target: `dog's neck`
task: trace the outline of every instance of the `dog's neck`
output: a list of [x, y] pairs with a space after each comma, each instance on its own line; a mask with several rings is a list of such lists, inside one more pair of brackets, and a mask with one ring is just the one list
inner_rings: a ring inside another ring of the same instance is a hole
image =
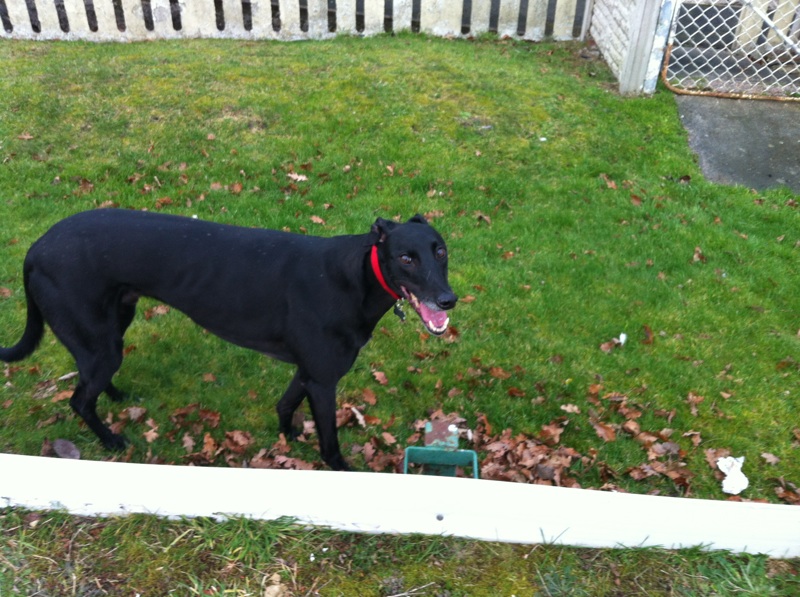
[[379, 261], [377, 245], [372, 245], [370, 258], [371, 268], [376, 278], [383, 289], [395, 300], [400, 300], [401, 297], [393, 290], [389, 286], [381, 270]]

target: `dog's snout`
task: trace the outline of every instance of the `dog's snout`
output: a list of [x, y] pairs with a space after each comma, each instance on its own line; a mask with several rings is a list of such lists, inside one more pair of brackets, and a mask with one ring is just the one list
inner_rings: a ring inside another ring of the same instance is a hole
[[458, 297], [452, 292], [441, 293], [437, 299], [437, 306], [444, 310], [448, 310], [453, 308], [456, 304]]

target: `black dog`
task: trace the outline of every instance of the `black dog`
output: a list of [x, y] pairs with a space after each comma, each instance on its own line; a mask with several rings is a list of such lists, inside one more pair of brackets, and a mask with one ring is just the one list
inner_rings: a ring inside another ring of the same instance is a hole
[[138, 298], [145, 295], [167, 303], [223, 339], [298, 366], [296, 374], [277, 406], [280, 431], [293, 438], [292, 415], [304, 398], [308, 397], [319, 437], [321, 457], [334, 470], [348, 469], [338, 444], [335, 415], [337, 382], [346, 374], [382, 316], [401, 298], [407, 299], [432, 334], [444, 334], [448, 325], [447, 311], [458, 301], [447, 280], [448, 257], [444, 239], [419, 215], [401, 224], [378, 218], [368, 234], [324, 238], [211, 223], [195, 219], [127, 210], [103, 209], [76, 214], [56, 224], [30, 248], [24, 263], [24, 285], [27, 303], [27, 324], [21, 340], [12, 348], [0, 348], [0, 360], [12, 362], [32, 354], [42, 336], [45, 321], [75, 358], [80, 380], [69, 403], [108, 449], [122, 449], [127, 442], [103, 424], [96, 413], [97, 396], [104, 391], [115, 401], [124, 396], [111, 382], [123, 359], [123, 335], [134, 317]]

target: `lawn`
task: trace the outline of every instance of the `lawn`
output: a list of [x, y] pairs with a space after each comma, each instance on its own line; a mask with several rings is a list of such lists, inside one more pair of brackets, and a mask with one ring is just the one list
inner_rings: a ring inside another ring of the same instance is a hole
[[[344, 453], [356, 470], [392, 472], [405, 445], [418, 443], [421, 421], [448, 416], [473, 433], [486, 478], [726, 500], [713, 461], [723, 455], [743, 456], [750, 485], [740, 498], [796, 504], [800, 479], [800, 303], [797, 268], [800, 237], [798, 198], [785, 188], [759, 192], [707, 182], [689, 150], [672, 95], [661, 90], [651, 98], [623, 98], [603, 61], [581, 44], [525, 44], [488, 38], [468, 41], [401, 35], [292, 44], [226, 41], [194, 41], [124, 44], [0, 42], [0, 345], [9, 346], [20, 338], [25, 320], [21, 267], [28, 246], [58, 220], [74, 212], [113, 205], [326, 236], [367, 232], [373, 220], [424, 214], [448, 241], [451, 283], [461, 300], [451, 316], [452, 330], [442, 339], [429, 337], [412, 317], [403, 325], [389, 312], [338, 389], [342, 413], [357, 411], [339, 430]], [[487, 594], [507, 559], [534, 562], [507, 593], [612, 594], [624, 582], [656, 594], [726, 594], [711, 578], [759, 580], [751, 594], [767, 594], [796, 581], [797, 564], [776, 567], [770, 560], [701, 554], [490, 546], [439, 539], [377, 539], [285, 529], [285, 540], [268, 540], [292, 553], [251, 564], [219, 549], [224, 536], [196, 523], [139, 522], [159, 537], [132, 532], [131, 523], [86, 521], [5, 511], [0, 526], [14, 544], [0, 559], [8, 582], [36, 583], [47, 566], [33, 533], [86, 537], [87, 553], [112, 551], [109, 533], [128, 550], [168, 554], [171, 541], [207, 563], [172, 576], [130, 569], [130, 581], [117, 581], [90, 565], [101, 590], [163, 593], [182, 584], [201, 594], [229, 564], [257, 584], [273, 569], [296, 594], [319, 590], [316, 573], [335, 595], [354, 569], [375, 594], [396, 594], [434, 581], [424, 561], [448, 562], [456, 553], [488, 564], [484, 575], [468, 587], [454, 568], [430, 594]], [[101, 400], [99, 412], [131, 439], [127, 461], [234, 466], [320, 467], [313, 431], [288, 448], [279, 441], [274, 404], [293, 375], [290, 367], [224, 343], [155, 301], [144, 301], [127, 337], [126, 357], [116, 383], [133, 396], [126, 404]], [[7, 366], [0, 396], [0, 451], [23, 454], [47, 453], [56, 439], [69, 440], [87, 460], [110, 457], [69, 411], [72, 359], [49, 333], [31, 359]], [[306, 550], [340, 542], [375, 558], [375, 568], [342, 560], [302, 570]], [[393, 567], [414, 569], [392, 586], [384, 585]], [[635, 571], [663, 561], [664, 579]], [[540, 455], [534, 464], [518, 456], [527, 448]], [[273, 526], [248, 526], [250, 533], [272, 533]], [[129, 562], [121, 553], [98, 561]]]

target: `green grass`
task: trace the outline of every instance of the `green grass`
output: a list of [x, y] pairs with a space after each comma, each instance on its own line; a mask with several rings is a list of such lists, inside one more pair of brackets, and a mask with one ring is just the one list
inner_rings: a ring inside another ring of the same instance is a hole
[[146, 516], [92, 520], [55, 513], [35, 513], [18, 510], [0, 510], [0, 594], [89, 595], [263, 595], [266, 587], [282, 585], [289, 595], [347, 595], [382, 596], [414, 594], [460, 596], [530, 595], [549, 596], [657, 595], [714, 596], [721, 595], [794, 596], [800, 588], [798, 563], [753, 556], [691, 550], [605, 550], [500, 544], [439, 537], [362, 535], [303, 528], [281, 521], [264, 523], [238, 519], [221, 522], [204, 519], [166, 521]]
[[[16, 343], [25, 323], [21, 268], [27, 247], [55, 222], [71, 213], [108, 204], [323, 235], [366, 232], [375, 218], [428, 214], [449, 243], [452, 286], [463, 299], [450, 318], [459, 335], [454, 343], [426, 337], [415, 320], [402, 325], [389, 313], [339, 388], [340, 400], [361, 405], [365, 387], [377, 393], [377, 404], [366, 409], [380, 424], [339, 430], [344, 452], [356, 469], [370, 470], [354, 449], [387, 430], [404, 446], [416, 422], [437, 408], [462, 414], [471, 428], [483, 413], [494, 429], [535, 436], [554, 419], [567, 423], [560, 442], [587, 457], [569, 472], [585, 488], [610, 483], [628, 492], [685, 495], [686, 487], [661, 476], [635, 481], [628, 471], [649, 461], [643, 448], [619, 428], [627, 420], [604, 395], [624, 394], [643, 431], [657, 433], [668, 427], [691, 476], [688, 496], [725, 499], [703, 451], [722, 448], [743, 456], [751, 485], [743, 497], [774, 501], [778, 477], [798, 485], [800, 302], [797, 291], [800, 218], [796, 196], [784, 188], [760, 192], [706, 182], [687, 144], [672, 95], [661, 90], [651, 98], [622, 98], [604, 64], [580, 57], [580, 45], [447, 40], [404, 35], [294, 44], [206, 41], [112, 44], [0, 42], [0, 288], [0, 345]], [[100, 416], [141, 405], [158, 428], [159, 437], [149, 444], [146, 423], [129, 423], [130, 461], [184, 463], [183, 429], [172, 420], [175, 410], [192, 403], [221, 415], [217, 428], [200, 421], [189, 431], [199, 448], [206, 432], [221, 442], [226, 431], [247, 430], [254, 438], [246, 459], [278, 438], [274, 404], [291, 378], [292, 368], [218, 341], [175, 312], [149, 319], [139, 316], [126, 337], [130, 350], [116, 381], [135, 398], [120, 406], [101, 400]], [[108, 457], [92, 434], [80, 425], [65, 403], [35, 397], [43, 384], [75, 369], [69, 354], [48, 334], [34, 357], [9, 370], [0, 394], [0, 451], [39, 455], [44, 439], [69, 438], [88, 460]], [[603, 593], [584, 571], [603, 561], [668, 559], [665, 576], [685, 568], [684, 583], [703, 582], [707, 594], [733, 592], [722, 585], [762, 575], [765, 560], [648, 552], [643, 556], [537, 548], [570, 564], [537, 567], [524, 577], [542, 594]], [[523, 549], [447, 541], [447, 547], [494, 560], [503, 579], [505, 559], [522, 560]], [[187, 562], [188, 570], [158, 587], [199, 586], [213, 578]], [[409, 556], [401, 590], [423, 586], [428, 573]], [[313, 440], [293, 446], [289, 456], [318, 462]], [[413, 554], [436, 540], [383, 539]], [[605, 442], [593, 431], [593, 420], [616, 426], [616, 441]], [[630, 340], [608, 355], [598, 346], [625, 331]], [[338, 562], [330, 566], [329, 588], [347, 581]], [[133, 571], [130, 578], [167, 578], [152, 571]], [[238, 563], [213, 545], [203, 553]], [[390, 384], [379, 387], [371, 372], [384, 371]], [[153, 532], [182, 534], [184, 527], [167, 525]], [[688, 394], [704, 396], [693, 415]], [[333, 538], [367, 545], [378, 538]], [[511, 374], [506, 379], [489, 374], [493, 366]], [[73, 380], [56, 382], [57, 391], [68, 391]], [[781, 459], [773, 466], [760, 456], [766, 452]], [[368, 578], [380, 595], [380, 573]], [[292, 182], [291, 172], [307, 175], [308, 181]], [[652, 343], [643, 343], [645, 326], [653, 332]], [[109, 525], [124, 536], [126, 522]], [[292, 533], [301, 546], [316, 542]], [[635, 569], [620, 578], [637, 583]], [[698, 446], [683, 433], [699, 432]], [[769, 594], [763, 583], [751, 594]]]

